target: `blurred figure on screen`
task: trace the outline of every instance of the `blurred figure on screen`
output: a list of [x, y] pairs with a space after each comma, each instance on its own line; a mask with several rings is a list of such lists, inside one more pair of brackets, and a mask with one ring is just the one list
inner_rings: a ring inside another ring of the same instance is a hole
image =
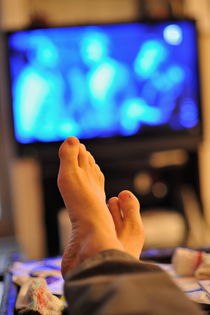
[[[87, 137], [96, 136], [109, 136], [119, 128], [119, 117], [118, 110], [120, 98], [122, 93], [125, 93], [126, 88], [130, 79], [129, 72], [126, 65], [110, 57], [110, 41], [104, 32], [97, 28], [93, 28], [82, 35], [81, 41], [79, 47], [79, 51], [84, 70], [85, 71], [81, 71], [81, 67], [74, 67], [69, 70], [68, 79], [71, 90], [72, 97], [70, 107], [77, 108], [80, 118], [80, 124], [81, 128]], [[88, 103], [89, 108], [86, 112], [87, 103]], [[77, 104], [77, 106], [73, 106], [72, 104]]]
[[20, 134], [39, 141], [56, 139], [57, 135], [61, 132], [59, 124], [58, 116], [62, 121], [64, 104], [64, 82], [61, 74], [59, 70], [59, 54], [56, 45], [47, 37], [38, 32], [34, 34], [33, 33], [27, 43], [29, 47], [27, 54], [27, 65], [22, 71], [19, 76], [15, 86], [16, 103], [14, 107], [16, 111], [17, 118], [16, 123], [17, 130]]

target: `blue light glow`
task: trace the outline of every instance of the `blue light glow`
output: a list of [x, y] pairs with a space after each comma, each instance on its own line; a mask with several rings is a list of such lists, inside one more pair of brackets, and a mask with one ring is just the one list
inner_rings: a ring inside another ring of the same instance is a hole
[[153, 86], [158, 90], [163, 92], [166, 91], [172, 91], [172, 93], [176, 90], [177, 86], [178, 86], [183, 83], [185, 76], [184, 69], [176, 65], [171, 65], [164, 73], [158, 72], [154, 76], [152, 80]]
[[164, 38], [166, 42], [172, 45], [177, 45], [181, 44], [181, 43], [183, 39], [182, 28], [181, 30], [180, 26], [173, 24], [166, 26], [163, 33]]
[[162, 44], [159, 41], [155, 40], [151, 40], [145, 42], [140, 49], [135, 61], [134, 67], [137, 74], [141, 77], [145, 79], [149, 78], [154, 72], [158, 67], [161, 62], [165, 59], [167, 54], [166, 50]]
[[180, 110], [180, 121], [182, 126], [186, 128], [191, 128], [196, 126], [198, 122], [198, 112], [197, 107], [193, 100], [191, 99], [184, 99]]
[[99, 30], [95, 29], [92, 29], [85, 33], [84, 34], [81, 43], [80, 49], [80, 53], [83, 59], [87, 64], [91, 63], [98, 62], [107, 55], [108, 43], [108, 37]]
[[146, 104], [144, 100], [140, 98], [136, 98], [138, 99], [129, 99], [131, 100], [125, 102], [122, 107], [122, 114], [121, 112], [122, 117], [126, 118], [127, 121], [132, 121], [136, 123], [136, 122], [141, 123], [145, 123], [149, 125], [157, 125], [161, 123], [162, 122], [161, 117], [161, 112], [159, 108], [148, 106], [150, 105]]

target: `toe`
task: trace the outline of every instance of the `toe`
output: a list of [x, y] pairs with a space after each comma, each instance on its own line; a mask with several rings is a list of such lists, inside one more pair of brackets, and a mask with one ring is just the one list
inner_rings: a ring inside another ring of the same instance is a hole
[[80, 167], [84, 169], [87, 169], [89, 166], [89, 153], [86, 149], [85, 145], [81, 144], [80, 143], [79, 151], [78, 162]]
[[126, 221], [131, 222], [139, 222], [140, 216], [140, 205], [138, 200], [134, 195], [134, 194], [129, 191], [125, 190], [121, 192], [118, 194], [119, 205], [123, 213], [123, 216], [125, 223]]
[[109, 199], [108, 203], [108, 207], [113, 219], [117, 233], [121, 228], [122, 226], [122, 214], [120, 208], [119, 201], [117, 197], [113, 197]]
[[89, 165], [94, 168], [96, 164], [95, 161], [95, 160], [91, 153], [89, 151], [88, 153], [88, 157]]
[[100, 167], [96, 164], [95, 163], [94, 170], [96, 175], [98, 180], [99, 180], [100, 184], [103, 184], [103, 186], [105, 181], [103, 173], [101, 171]]
[[94, 158], [91, 153], [87, 151], [88, 156], [88, 160], [91, 172], [95, 172], [93, 173], [97, 176], [96, 177], [101, 185], [104, 186], [104, 182], [105, 182], [104, 176], [100, 168], [96, 162]]
[[59, 156], [61, 164], [67, 164], [73, 166], [78, 166], [78, 162], [79, 146], [80, 144], [78, 139], [74, 137], [70, 137], [66, 139], [60, 147], [59, 150]]
[[100, 171], [99, 175], [98, 179], [99, 177], [99, 181], [102, 187], [104, 187], [105, 183], [105, 179], [104, 174]]

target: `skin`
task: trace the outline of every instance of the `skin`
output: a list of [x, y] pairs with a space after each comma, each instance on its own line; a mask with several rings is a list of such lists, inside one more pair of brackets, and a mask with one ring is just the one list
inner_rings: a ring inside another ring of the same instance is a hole
[[69, 271], [76, 267], [86, 259], [99, 252], [110, 249], [120, 250], [128, 253], [138, 259], [142, 249], [144, 241], [144, 231], [140, 214], [140, 206], [136, 197], [129, 191], [125, 190], [119, 193], [118, 197], [112, 197], [106, 204], [106, 198], [104, 188], [104, 176], [95, 161], [93, 157], [86, 149], [84, 145], [80, 143], [78, 139], [74, 137], [69, 137], [64, 142], [59, 149], [60, 165], [58, 176], [58, 186], [67, 209], [72, 225], [72, 231], [70, 240], [64, 251], [61, 268], [63, 276]]

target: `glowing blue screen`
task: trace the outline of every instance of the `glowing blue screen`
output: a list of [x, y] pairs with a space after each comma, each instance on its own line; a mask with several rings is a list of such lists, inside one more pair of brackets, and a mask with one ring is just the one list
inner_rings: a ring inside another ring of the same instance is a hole
[[59, 141], [71, 135], [84, 139], [97, 137], [130, 136], [147, 132], [158, 126], [174, 132], [191, 129], [197, 126], [199, 122], [196, 34], [194, 25], [190, 20], [170, 23], [164, 22], [147, 24], [141, 23], [118, 24], [94, 26], [87, 26], [20, 31], [11, 33], [8, 38], [9, 52], [9, 61], [12, 89], [12, 99], [15, 135], [18, 142], [23, 143]]

